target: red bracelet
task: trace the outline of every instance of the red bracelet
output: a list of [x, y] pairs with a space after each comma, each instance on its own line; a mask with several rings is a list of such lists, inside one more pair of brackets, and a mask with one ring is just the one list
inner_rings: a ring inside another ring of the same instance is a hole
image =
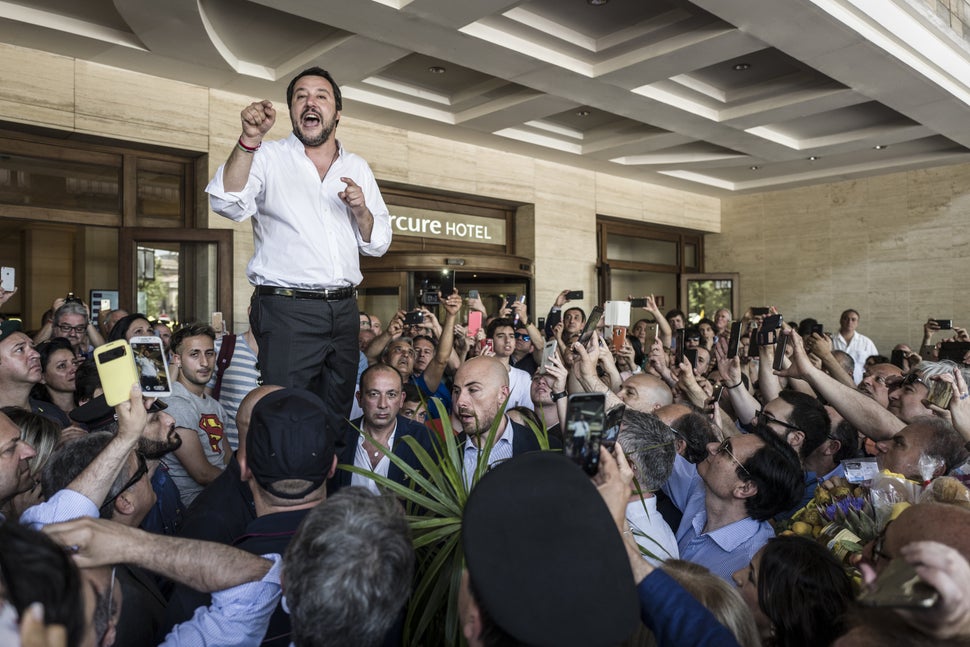
[[254, 153], [261, 147], [261, 142], [256, 145], [257, 146], [251, 147], [243, 143], [241, 135], [237, 143], [238, 147], [244, 151], [250, 153]]

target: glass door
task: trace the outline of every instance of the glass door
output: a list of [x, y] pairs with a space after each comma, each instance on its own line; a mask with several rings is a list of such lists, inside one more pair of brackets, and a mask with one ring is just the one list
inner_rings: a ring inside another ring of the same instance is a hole
[[173, 322], [210, 321], [213, 312], [222, 312], [227, 330], [235, 333], [232, 318], [232, 230], [185, 230], [142, 228], [121, 228], [120, 233], [120, 302], [133, 304], [141, 312], [151, 317], [167, 319]]

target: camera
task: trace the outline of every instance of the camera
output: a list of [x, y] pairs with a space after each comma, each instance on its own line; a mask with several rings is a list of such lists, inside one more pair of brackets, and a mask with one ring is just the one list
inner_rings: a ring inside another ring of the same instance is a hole
[[69, 292], [65, 298], [63, 303], [81, 303], [81, 299], [76, 297], [74, 292]]
[[431, 284], [429, 280], [423, 280], [419, 292], [419, 304], [426, 306], [435, 306], [440, 304], [440, 300], [438, 296], [438, 292], [440, 289], [440, 285], [436, 284]]

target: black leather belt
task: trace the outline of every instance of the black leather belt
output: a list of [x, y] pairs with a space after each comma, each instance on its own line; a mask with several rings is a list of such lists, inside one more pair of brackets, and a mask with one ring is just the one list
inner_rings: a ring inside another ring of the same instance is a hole
[[332, 301], [344, 300], [351, 298], [356, 298], [357, 294], [356, 289], [352, 287], [347, 287], [334, 289], [314, 290], [308, 290], [278, 287], [272, 286], [257, 286], [255, 289], [256, 294], [262, 296], [279, 296], [297, 299], [310, 299]]

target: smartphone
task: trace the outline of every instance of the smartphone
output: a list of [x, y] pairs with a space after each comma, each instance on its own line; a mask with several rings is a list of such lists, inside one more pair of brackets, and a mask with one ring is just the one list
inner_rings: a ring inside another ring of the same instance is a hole
[[445, 299], [452, 295], [454, 291], [456, 282], [456, 272], [450, 271], [443, 271], [440, 289], [442, 299]]
[[648, 302], [648, 298], [634, 298], [630, 300], [631, 308], [643, 308], [647, 307]]
[[954, 341], [945, 341], [940, 345], [939, 356], [939, 360], [948, 359], [958, 364], [963, 364], [967, 353], [970, 352], [970, 342]]
[[732, 322], [727, 351], [727, 358], [732, 359], [738, 355], [740, 341], [742, 322], [738, 320]]
[[537, 322], [537, 326], [541, 332], [545, 330], [545, 317], [538, 317]]
[[15, 269], [11, 267], [2, 267], [0, 270], [0, 287], [4, 291], [13, 291], [16, 284], [15, 277]]
[[811, 326], [810, 334], [817, 334], [820, 336], [824, 336], [824, 324], [815, 324]]
[[675, 366], [679, 366], [683, 362], [686, 342], [686, 329], [678, 329], [675, 334]]
[[900, 349], [898, 350], [893, 350], [891, 354], [891, 358], [890, 362], [894, 365], [903, 370], [905, 370], [904, 366], [905, 356], [905, 352]]
[[469, 298], [479, 298], [479, 291], [475, 289], [469, 290], [468, 294]]
[[923, 402], [926, 404], [933, 404], [945, 409], [948, 407], [953, 393], [951, 384], [940, 380], [931, 380], [928, 394]]
[[935, 323], [938, 325], [940, 330], [952, 330], [952, 319], [934, 319]]
[[582, 468], [591, 477], [597, 473], [599, 465], [599, 449], [605, 425], [605, 393], [577, 393], [569, 395], [567, 405], [567, 423], [564, 438], [564, 454]]
[[753, 324], [750, 330], [748, 353], [748, 358], [758, 358], [760, 354], [760, 331], [757, 325]]
[[665, 300], [664, 296], [662, 295], [655, 295], [654, 300], [656, 305], [658, 309], [660, 309], [664, 308]]
[[103, 345], [97, 348], [94, 353], [96, 366], [105, 396], [106, 403], [112, 407], [129, 399], [132, 385], [139, 382], [139, 376], [129, 343], [124, 338]]
[[566, 299], [570, 301], [577, 300], [582, 300], [584, 297], [584, 290], [573, 290], [566, 293]]
[[403, 322], [405, 326], [410, 326], [419, 325], [424, 323], [424, 312], [416, 310], [406, 313]]
[[594, 306], [582, 330], [579, 341], [585, 345], [591, 337], [604, 313], [603, 307], [598, 306]]
[[153, 336], [135, 336], [130, 341], [131, 350], [138, 371], [140, 384], [144, 395], [163, 398], [171, 396], [171, 383], [166, 356], [161, 338]]
[[468, 335], [474, 338], [482, 327], [482, 320], [483, 316], [480, 311], [470, 311], [468, 315]]
[[625, 327], [614, 327], [612, 333], [612, 340], [614, 351], [621, 351], [626, 341], [627, 330]]
[[770, 307], [751, 307], [751, 312], [752, 316], [767, 316], [770, 312]]
[[937, 591], [928, 584], [921, 580], [913, 567], [903, 559], [899, 558], [891, 560], [875, 581], [872, 589], [862, 592], [857, 601], [864, 606], [879, 607], [894, 607], [926, 609], [931, 607], [937, 602], [939, 595]]
[[683, 351], [683, 357], [689, 362], [692, 369], [697, 369], [697, 349], [693, 348], [685, 348]]
[[494, 353], [494, 340], [489, 338], [484, 340], [483, 344], [483, 348], [488, 351]]
[[600, 444], [608, 450], [612, 452], [616, 442], [617, 437], [620, 431], [626, 407], [624, 404], [618, 404], [608, 411], [605, 417], [604, 429]]
[[773, 370], [782, 370], [789, 336], [787, 335], [779, 335], [777, 339], [777, 344], [774, 352], [773, 365]]
[[543, 373], [545, 372], [545, 367], [549, 362], [550, 359], [555, 356], [556, 350], [558, 343], [554, 338], [544, 344], [541, 358], [541, 362], [538, 370]]
[[224, 324], [223, 313], [217, 311], [211, 313], [211, 325], [217, 335], [221, 334], [224, 330]]
[[711, 404], [719, 403], [725, 387], [723, 383], [719, 383], [715, 385], [711, 398]]

